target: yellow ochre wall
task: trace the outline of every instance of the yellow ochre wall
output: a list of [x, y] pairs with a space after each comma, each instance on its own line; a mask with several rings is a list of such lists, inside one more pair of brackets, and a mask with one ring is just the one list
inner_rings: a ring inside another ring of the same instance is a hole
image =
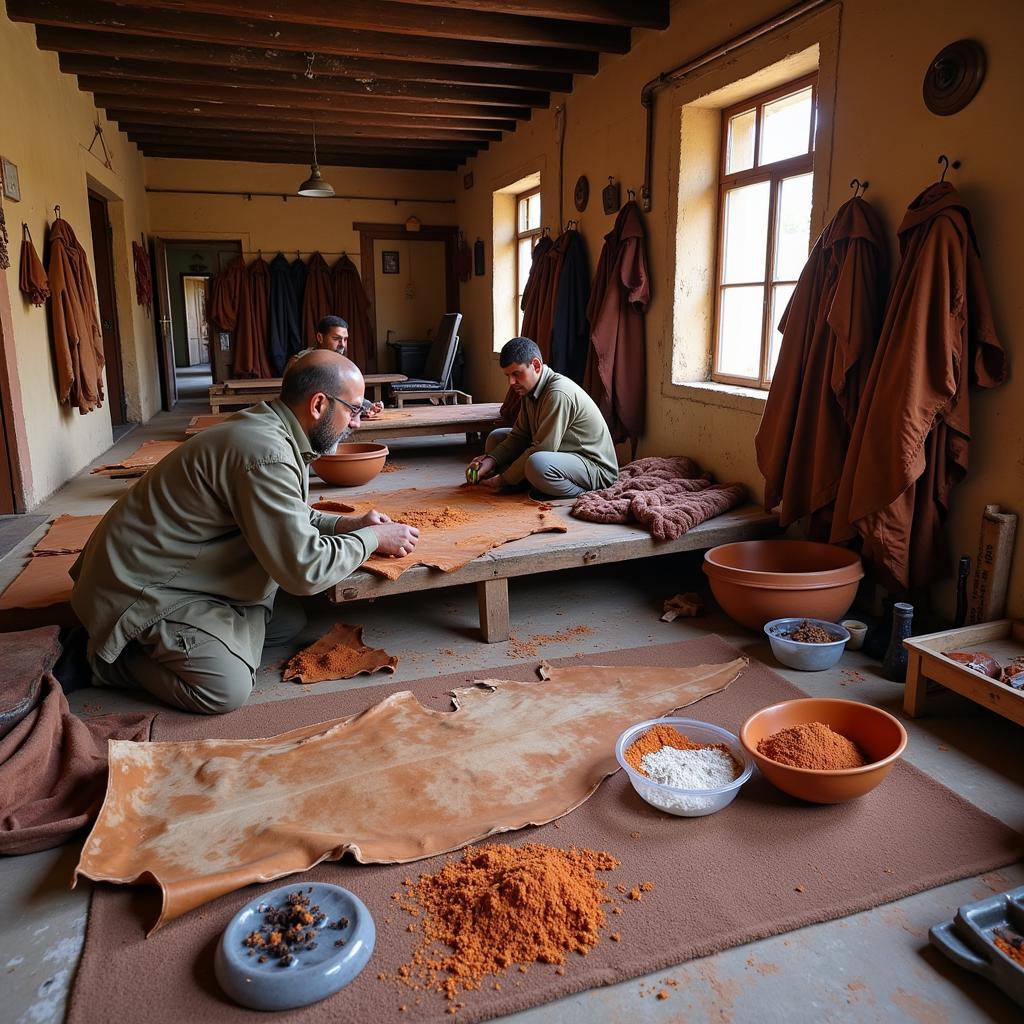
[[21, 390], [30, 465], [27, 502], [31, 508], [111, 445], [112, 436], [108, 406], [84, 416], [58, 403], [52, 347], [47, 326], [47, 310], [29, 305], [17, 288], [22, 221], [27, 223], [41, 258], [55, 203], [85, 248], [94, 271], [87, 194], [90, 187], [108, 199], [113, 230], [115, 286], [129, 420], [147, 420], [159, 406], [159, 387], [152, 322], [136, 301], [131, 245], [147, 227], [143, 159], [114, 125], [100, 118], [113, 169], [105, 167], [99, 142], [88, 152], [98, 114], [89, 94], [79, 91], [75, 77], [59, 73], [56, 54], [37, 50], [33, 26], [11, 23], [0, 9], [0, 153], [18, 166], [22, 201], [2, 200], [11, 242], [11, 267], [5, 272], [11, 301], [17, 376]]
[[[1011, 378], [997, 391], [979, 393], [972, 403], [971, 473], [954, 492], [950, 531], [953, 553], [975, 555], [983, 506], [995, 502], [1024, 516], [1024, 300], [1018, 244], [1024, 230], [1024, 141], [1017, 128], [1024, 89], [1024, 65], [1018, 52], [1024, 33], [1024, 6], [1017, 0], [935, 0], [926, 5], [876, 0], [847, 0], [802, 25], [781, 30], [701, 72], [693, 81], [661, 90], [656, 97], [653, 210], [645, 217], [653, 297], [647, 314], [648, 416], [640, 454], [691, 454], [720, 478], [741, 480], [759, 497], [762, 489], [752, 446], [764, 401], [748, 392], [702, 389], [671, 382], [672, 339], [679, 326], [673, 303], [708, 281], [677, 280], [675, 238], [685, 211], [678, 216], [680, 107], [813, 45], [820, 47], [822, 122], [818, 129], [812, 238], [850, 192], [848, 182], [854, 176], [871, 181], [867, 197], [881, 213], [893, 239], [907, 204], [938, 175], [937, 154], [964, 161], [950, 176], [972, 211], [999, 332], [1011, 358]], [[573, 94], [552, 97], [552, 106], [459, 170], [457, 219], [469, 239], [486, 239], [489, 272], [461, 287], [470, 389], [479, 400], [499, 400], [505, 391], [493, 352], [491, 296], [492, 192], [535, 172], [542, 174], [544, 223], [558, 232], [558, 150], [554, 111], [559, 102], [566, 105], [563, 217], [578, 217], [593, 267], [615, 216], [603, 215], [599, 194], [609, 175], [640, 194], [645, 121], [640, 103], [641, 86], [661, 72], [683, 64], [792, 5], [780, 0], [677, 0], [667, 32], [635, 31], [632, 51], [623, 57], [603, 56], [597, 77], [578, 76]], [[920, 85], [929, 62], [942, 47], [965, 36], [980, 40], [988, 55], [988, 74], [980, 92], [967, 108], [951, 117], [936, 117], [923, 106]], [[1024, 616], [1024, 521], [1018, 534], [1008, 613]], [[571, 188], [581, 173], [589, 177], [592, 198], [584, 214], [574, 212]], [[937, 593], [940, 609], [951, 614], [951, 586]], [[467, 169], [475, 174], [473, 188], [463, 192], [460, 178]], [[683, 375], [691, 381], [706, 377], [706, 363]]]

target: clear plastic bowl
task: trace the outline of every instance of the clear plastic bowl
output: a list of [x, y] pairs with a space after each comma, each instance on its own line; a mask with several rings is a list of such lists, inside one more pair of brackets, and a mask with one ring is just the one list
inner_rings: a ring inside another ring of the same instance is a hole
[[[674, 815], [688, 817], [705, 816], [727, 807], [752, 775], [754, 764], [740, 743], [737, 736], [718, 726], [688, 718], [667, 717], [643, 722], [628, 728], [617, 740], [615, 752], [616, 758], [639, 796], [654, 807]], [[651, 728], [659, 725], [672, 726], [695, 743], [711, 744], [724, 743], [741, 768], [739, 775], [726, 786], [708, 789], [684, 789], [661, 784], [634, 770], [625, 759], [625, 752], [641, 735]]]
[[[773, 655], [782, 664], [801, 671], [820, 671], [833, 667], [840, 659], [852, 634], [844, 627], [836, 623], [805, 617], [790, 617], [772, 620], [763, 627], [769, 641]], [[836, 638], [832, 643], [811, 643], [792, 640], [786, 635], [805, 622], [822, 628]]]

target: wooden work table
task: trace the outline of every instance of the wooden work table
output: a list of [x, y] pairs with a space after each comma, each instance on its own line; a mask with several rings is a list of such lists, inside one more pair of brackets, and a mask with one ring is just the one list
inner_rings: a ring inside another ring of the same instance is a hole
[[[224, 409], [237, 409], [262, 401], [268, 401], [278, 397], [283, 378], [253, 378], [251, 379], [230, 379], [210, 387], [209, 396], [211, 412], [215, 414]], [[382, 401], [384, 387], [388, 384], [402, 382], [408, 379], [404, 374], [365, 374], [364, 379], [367, 391], [371, 391], [374, 401]]]

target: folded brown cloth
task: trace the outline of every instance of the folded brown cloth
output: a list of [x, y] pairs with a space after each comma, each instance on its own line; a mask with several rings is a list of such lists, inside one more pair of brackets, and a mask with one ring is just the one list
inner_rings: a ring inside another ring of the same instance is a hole
[[701, 473], [696, 463], [685, 457], [648, 457], [636, 460], [621, 469], [616, 483], [605, 489], [587, 492], [580, 496], [571, 510], [574, 517], [598, 523], [623, 523], [636, 522], [646, 527], [656, 539], [676, 539], [693, 527], [747, 500], [746, 490], [742, 484], [716, 484], [711, 476]]
[[50, 295], [49, 279], [36, 251], [27, 225], [23, 225], [23, 238], [20, 257], [19, 289], [33, 306], [43, 306]]
[[107, 739], [148, 740], [153, 714], [105, 715], [83, 721], [71, 713], [60, 685], [49, 670], [60, 650], [55, 627], [9, 634], [0, 639], [0, 653], [4, 666], [4, 680], [0, 687], [0, 854], [11, 855], [30, 853], [60, 845], [88, 826], [98, 812], [107, 786]]

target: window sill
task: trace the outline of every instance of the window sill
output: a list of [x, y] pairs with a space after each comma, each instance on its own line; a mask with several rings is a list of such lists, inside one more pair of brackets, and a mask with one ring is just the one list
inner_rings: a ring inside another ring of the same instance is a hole
[[671, 386], [671, 395], [701, 404], [762, 415], [769, 392], [760, 389], [726, 384], [713, 381], [694, 381], [690, 382], [674, 382]]

